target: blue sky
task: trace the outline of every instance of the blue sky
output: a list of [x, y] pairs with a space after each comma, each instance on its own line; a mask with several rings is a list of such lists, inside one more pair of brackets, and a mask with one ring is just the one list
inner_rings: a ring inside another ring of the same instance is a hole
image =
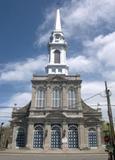
[[[115, 0], [100, 0], [99, 2], [95, 0], [30, 0], [0, 0], [0, 106], [12, 106], [16, 103], [19, 107], [24, 105], [30, 101], [31, 97], [31, 80], [33, 73], [41, 74], [45, 74], [44, 68], [48, 61], [47, 43], [49, 39], [51, 32], [54, 28], [55, 20], [55, 15], [57, 6], [57, 2], [60, 2], [61, 18], [62, 24], [62, 28], [66, 39], [68, 43], [67, 60], [70, 70], [69, 74], [80, 74], [83, 81], [82, 86], [82, 98], [86, 99], [98, 93], [101, 93], [99, 95], [85, 102], [94, 107], [99, 103], [103, 106], [101, 106], [103, 113], [103, 118], [107, 120], [106, 107], [106, 99], [104, 95], [104, 80], [108, 81], [108, 85], [112, 93], [111, 99], [112, 105], [115, 105], [114, 95], [115, 97], [115, 20]], [[1, 115], [5, 115], [5, 112], [11, 112], [7, 109], [2, 109]], [[114, 116], [115, 114], [115, 106], [113, 106], [113, 111]]]

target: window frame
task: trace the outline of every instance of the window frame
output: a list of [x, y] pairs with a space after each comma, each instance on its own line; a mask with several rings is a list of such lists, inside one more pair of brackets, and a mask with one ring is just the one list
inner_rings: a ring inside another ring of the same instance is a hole
[[60, 55], [60, 50], [55, 50], [54, 53], [54, 63], [60, 63], [61, 60]]
[[68, 108], [72, 108], [70, 109], [74, 108], [72, 109], [76, 108], [76, 92], [75, 88], [69, 88], [68, 91]]
[[61, 93], [60, 88], [56, 87], [54, 89], [53, 87], [52, 100], [53, 108], [60, 108], [61, 104]]
[[25, 134], [25, 129], [23, 127], [19, 127], [16, 131], [17, 132], [16, 139], [16, 147], [20, 147], [18, 148], [23, 147], [25, 147], [25, 141], [26, 141], [25, 137], [26, 139]]
[[97, 132], [95, 128], [89, 128], [88, 133], [88, 144], [90, 148], [92, 148], [97, 147], [98, 143], [97, 145]]
[[38, 89], [37, 87], [36, 96], [36, 107], [40, 108], [44, 108], [45, 106], [45, 89], [43, 87], [39, 87]]

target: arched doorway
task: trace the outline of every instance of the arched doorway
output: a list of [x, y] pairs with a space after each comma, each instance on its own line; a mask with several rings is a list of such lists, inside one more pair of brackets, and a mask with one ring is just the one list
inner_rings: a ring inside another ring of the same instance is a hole
[[39, 125], [36, 125], [35, 127], [33, 141], [33, 148], [43, 148], [43, 127]]
[[88, 131], [88, 137], [89, 147], [97, 147], [97, 137], [96, 130], [94, 128], [90, 128]]
[[25, 147], [25, 133], [24, 128], [20, 127], [21, 128], [18, 128], [17, 132], [16, 143], [16, 147]]
[[68, 129], [68, 147], [71, 148], [78, 148], [78, 130], [76, 125], [70, 125]]
[[58, 125], [53, 125], [51, 129], [52, 129], [51, 132], [51, 148], [61, 148], [61, 133], [60, 126]]

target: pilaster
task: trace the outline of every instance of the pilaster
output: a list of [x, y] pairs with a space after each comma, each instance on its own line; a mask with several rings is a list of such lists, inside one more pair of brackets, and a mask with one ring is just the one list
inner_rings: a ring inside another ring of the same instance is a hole
[[16, 149], [16, 142], [17, 132], [17, 128], [19, 127], [15, 126], [13, 128], [13, 132], [12, 145], [12, 149]]
[[31, 103], [32, 108], [34, 107], [38, 107], [36, 105], [36, 89], [34, 85], [32, 85], [32, 105]]
[[45, 136], [44, 141], [44, 150], [49, 150], [51, 147], [51, 125], [50, 124], [46, 124], [44, 132], [45, 135], [43, 136]]
[[79, 148], [82, 149], [84, 148], [85, 137], [83, 136], [85, 136], [84, 131], [84, 125], [82, 124], [80, 124], [78, 128], [79, 137], [78, 135], [79, 139]]
[[51, 108], [52, 107], [51, 98], [51, 94], [52, 96], [51, 91], [51, 86], [49, 84], [47, 87], [47, 94], [46, 92], [47, 96], [46, 94], [46, 100], [47, 108]]
[[68, 126], [65, 122], [63, 125], [62, 136], [62, 148], [64, 151], [68, 150]]
[[100, 147], [101, 147], [101, 130], [99, 125], [96, 126], [97, 136], [97, 146]]
[[87, 148], [89, 147], [88, 136], [88, 128], [86, 126], [84, 129], [85, 132], [84, 137], [84, 147]]
[[63, 85], [62, 95], [62, 99], [63, 105], [62, 103], [63, 109], [64, 109], [68, 107], [67, 92], [67, 90], [66, 85]]
[[81, 110], [82, 110], [81, 99], [81, 87], [82, 86], [78, 85], [76, 90], [77, 90], [76, 98], [77, 102], [78, 109]]
[[27, 133], [27, 142], [26, 147], [32, 149], [33, 147], [33, 137], [34, 129], [33, 124], [29, 124], [28, 126]]

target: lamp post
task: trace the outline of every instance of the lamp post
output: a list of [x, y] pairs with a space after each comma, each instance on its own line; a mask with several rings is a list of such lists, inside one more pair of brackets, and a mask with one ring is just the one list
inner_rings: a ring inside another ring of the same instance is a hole
[[2, 149], [2, 133], [3, 135], [2, 131], [4, 123], [2, 122], [0, 126], [0, 149]]

